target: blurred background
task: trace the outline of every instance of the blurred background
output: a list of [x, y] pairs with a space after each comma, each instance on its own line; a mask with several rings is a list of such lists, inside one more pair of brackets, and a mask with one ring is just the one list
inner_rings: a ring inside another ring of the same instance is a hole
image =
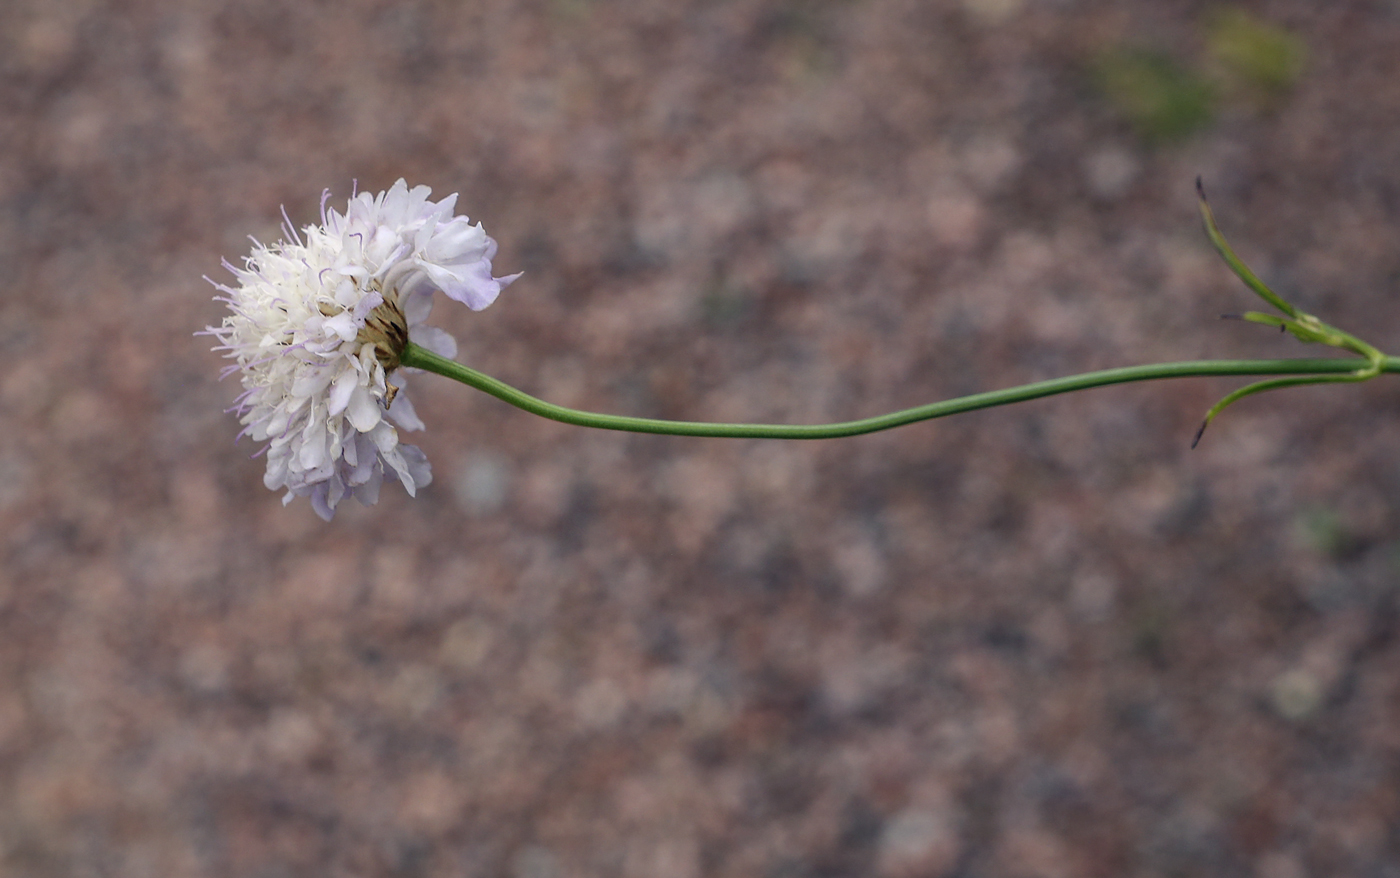
[[450, 194], [500, 242], [497, 273], [526, 272], [487, 312], [439, 303], [434, 322], [457, 336], [466, 363], [562, 405], [657, 417], [795, 422], [840, 420], [1094, 368], [1179, 359], [1318, 355], [1284, 335], [1217, 317], [1258, 305], [1207, 247], [1192, 190], [1202, 175], [1226, 235], [1285, 297], [1389, 351], [1400, 349], [1400, 4], [1378, 0], [1218, 3], [1162, 0], [516, 0], [393, 2], [6, 0], [0, 13], [0, 682], [0, 872], [7, 876], [620, 876], [626, 878], [1400, 876], [1399, 382], [1282, 392], [1238, 403], [1189, 451], [1204, 409], [1242, 382], [1204, 379], [1109, 388], [844, 440], [808, 444], [631, 436], [553, 425], [431, 374], [409, 379], [436, 481], [415, 500], [389, 485], [374, 509], [346, 502], [332, 524], [262, 488], [262, 464], [225, 409], [239, 390], [198, 330], [223, 318], [205, 276], [279, 235], [280, 205], [297, 225], [316, 221], [320, 191], [383, 190], [400, 177]]

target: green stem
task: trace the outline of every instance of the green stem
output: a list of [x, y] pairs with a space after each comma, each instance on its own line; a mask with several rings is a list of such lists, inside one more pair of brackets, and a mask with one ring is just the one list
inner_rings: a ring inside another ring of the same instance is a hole
[[[516, 389], [500, 381], [410, 342], [401, 357], [402, 365], [440, 374], [485, 392], [532, 414], [578, 426], [633, 432], [690, 436], [736, 438], [819, 439], [861, 435], [939, 417], [1097, 387], [1139, 381], [1203, 376], [1332, 375], [1356, 372], [1359, 363], [1354, 359], [1203, 360], [1108, 369], [975, 394], [854, 421], [812, 425], [787, 425], [672, 421], [593, 413], [550, 404]], [[1400, 373], [1400, 357], [1384, 357], [1380, 372]]]

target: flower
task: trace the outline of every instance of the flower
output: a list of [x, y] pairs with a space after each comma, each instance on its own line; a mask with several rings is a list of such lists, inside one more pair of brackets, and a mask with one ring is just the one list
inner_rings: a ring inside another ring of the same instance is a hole
[[283, 228], [286, 239], [267, 246], [257, 242], [242, 268], [223, 262], [237, 280], [237, 287], [213, 282], [232, 313], [219, 325], [206, 328], [233, 362], [223, 374], [241, 373], [243, 389], [234, 406], [247, 435], [265, 444], [267, 488], [286, 489], [284, 504], [296, 496], [309, 496], [316, 512], [327, 521], [347, 494], [374, 505], [384, 476], [399, 480], [410, 495], [431, 481], [430, 465], [418, 447], [401, 442], [398, 431], [424, 428], [406, 395], [388, 381], [409, 339], [445, 357], [455, 357], [456, 341], [442, 330], [424, 325], [437, 290], [477, 311], [487, 306], [519, 275], [495, 278], [490, 270], [497, 243], [464, 216], [453, 216], [456, 194], [432, 203], [428, 186], [408, 187], [402, 178], [384, 193], [352, 195], [344, 215], [325, 207], [330, 192], [323, 193], [320, 225], [307, 226], [299, 237], [287, 221]]

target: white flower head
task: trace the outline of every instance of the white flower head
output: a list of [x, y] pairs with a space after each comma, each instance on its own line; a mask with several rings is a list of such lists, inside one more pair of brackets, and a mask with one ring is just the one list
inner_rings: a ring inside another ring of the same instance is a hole
[[411, 496], [432, 479], [429, 464], [419, 448], [400, 441], [398, 431], [424, 428], [406, 395], [389, 382], [408, 339], [445, 357], [455, 357], [456, 341], [442, 330], [423, 325], [437, 290], [477, 311], [491, 304], [502, 289], [520, 275], [492, 278], [491, 263], [497, 243], [464, 216], [453, 216], [456, 194], [432, 203], [428, 186], [408, 187], [402, 178], [384, 193], [352, 195], [344, 215], [324, 207], [329, 193], [322, 194], [321, 224], [306, 227], [299, 237], [287, 221], [283, 240], [267, 246], [256, 241], [242, 268], [225, 263], [238, 285], [215, 284], [232, 313], [219, 326], [207, 328], [233, 362], [224, 373], [240, 372], [244, 389], [232, 411], [239, 412], [244, 434], [264, 443], [267, 467], [264, 482], [270, 490], [286, 489], [284, 504], [296, 496], [309, 496], [317, 514], [329, 521], [341, 500], [351, 494], [368, 506], [376, 502], [384, 476], [399, 480]]

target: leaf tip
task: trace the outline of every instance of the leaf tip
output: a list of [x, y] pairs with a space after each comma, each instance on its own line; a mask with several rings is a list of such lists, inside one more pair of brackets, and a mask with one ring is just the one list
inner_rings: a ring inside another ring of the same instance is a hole
[[1194, 450], [1199, 443], [1209, 423], [1209, 419], [1205, 419], [1196, 432], [1190, 446]]

